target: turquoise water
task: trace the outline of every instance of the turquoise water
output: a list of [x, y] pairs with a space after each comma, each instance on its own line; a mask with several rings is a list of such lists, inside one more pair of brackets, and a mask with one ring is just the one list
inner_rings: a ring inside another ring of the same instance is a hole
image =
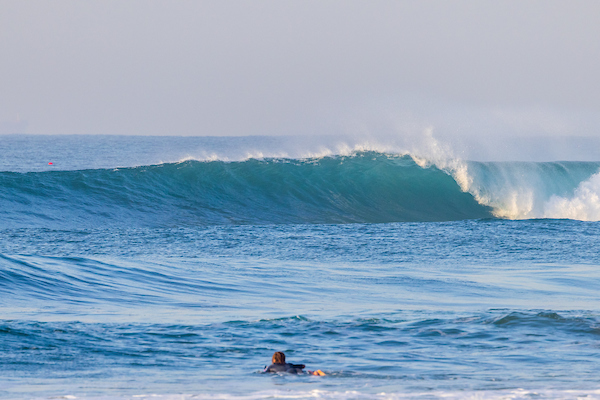
[[[600, 233], [593, 196], [600, 162], [517, 163], [424, 161], [419, 157], [370, 150], [314, 157], [189, 159], [190, 142], [181, 137], [165, 150], [164, 163], [157, 159], [166, 143], [152, 138], [126, 138], [130, 147], [97, 146], [98, 139], [65, 138], [54, 148], [45, 137], [9, 137], [2, 145], [0, 189], [0, 398], [198, 398], [221, 399], [315, 398], [599, 398], [600, 346]], [[260, 374], [274, 351], [284, 351], [289, 361], [327, 372], [327, 377]], [[242, 145], [234, 139], [205, 139], [201, 144], [206, 154]], [[275, 153], [281, 143], [244, 138]], [[98, 147], [95, 154], [86, 153], [91, 145]]]

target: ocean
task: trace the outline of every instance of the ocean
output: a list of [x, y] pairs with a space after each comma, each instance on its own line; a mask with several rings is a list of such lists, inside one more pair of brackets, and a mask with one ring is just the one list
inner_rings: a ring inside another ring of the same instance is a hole
[[[332, 137], [320, 141], [267, 137], [0, 136], [0, 399], [198, 399], [227, 400], [292, 399], [600, 399], [600, 182], [600, 161], [476, 161], [435, 153], [418, 153], [372, 144], [348, 143]], [[262, 374], [274, 351], [284, 351], [288, 361], [326, 372], [326, 376]]]

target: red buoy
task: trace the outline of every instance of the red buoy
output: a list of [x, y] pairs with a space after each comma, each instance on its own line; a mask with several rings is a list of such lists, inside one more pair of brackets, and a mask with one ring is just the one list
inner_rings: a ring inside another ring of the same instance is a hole
[[53, 165], [53, 163], [51, 162], [49, 162], [48, 165]]

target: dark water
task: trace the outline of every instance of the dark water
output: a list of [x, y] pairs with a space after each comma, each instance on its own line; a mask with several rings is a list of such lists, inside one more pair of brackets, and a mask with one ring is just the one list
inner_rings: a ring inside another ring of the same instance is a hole
[[[598, 378], [600, 371], [600, 233], [594, 200], [598, 163], [556, 162], [552, 163], [426, 162], [404, 155], [364, 152], [320, 158], [281, 158], [132, 165], [27, 168], [26, 160], [0, 173], [0, 396], [4, 398], [199, 398], [222, 399], [307, 398], [343, 399], [366, 398], [600, 398]], [[274, 351], [284, 351], [289, 361], [327, 372], [325, 377], [260, 374]], [[3, 142], [7, 151], [18, 145], [22, 154], [44, 154], [44, 140], [16, 141]], [[129, 147], [119, 151], [123, 160], [144, 160], [145, 155]], [[129, 138], [143, 149], [152, 148], [152, 138]], [[3, 160], [1, 165], [13, 165], [15, 156]], [[571, 212], [583, 217], [560, 220]], [[172, 146], [169, 155], [184, 150]], [[498, 218], [504, 214], [526, 219]]]

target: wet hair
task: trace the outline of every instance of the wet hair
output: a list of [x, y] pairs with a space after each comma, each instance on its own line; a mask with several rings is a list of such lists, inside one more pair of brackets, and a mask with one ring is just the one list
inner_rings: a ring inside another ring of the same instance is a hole
[[285, 354], [282, 352], [276, 352], [273, 354], [272, 361], [275, 364], [285, 364]]

